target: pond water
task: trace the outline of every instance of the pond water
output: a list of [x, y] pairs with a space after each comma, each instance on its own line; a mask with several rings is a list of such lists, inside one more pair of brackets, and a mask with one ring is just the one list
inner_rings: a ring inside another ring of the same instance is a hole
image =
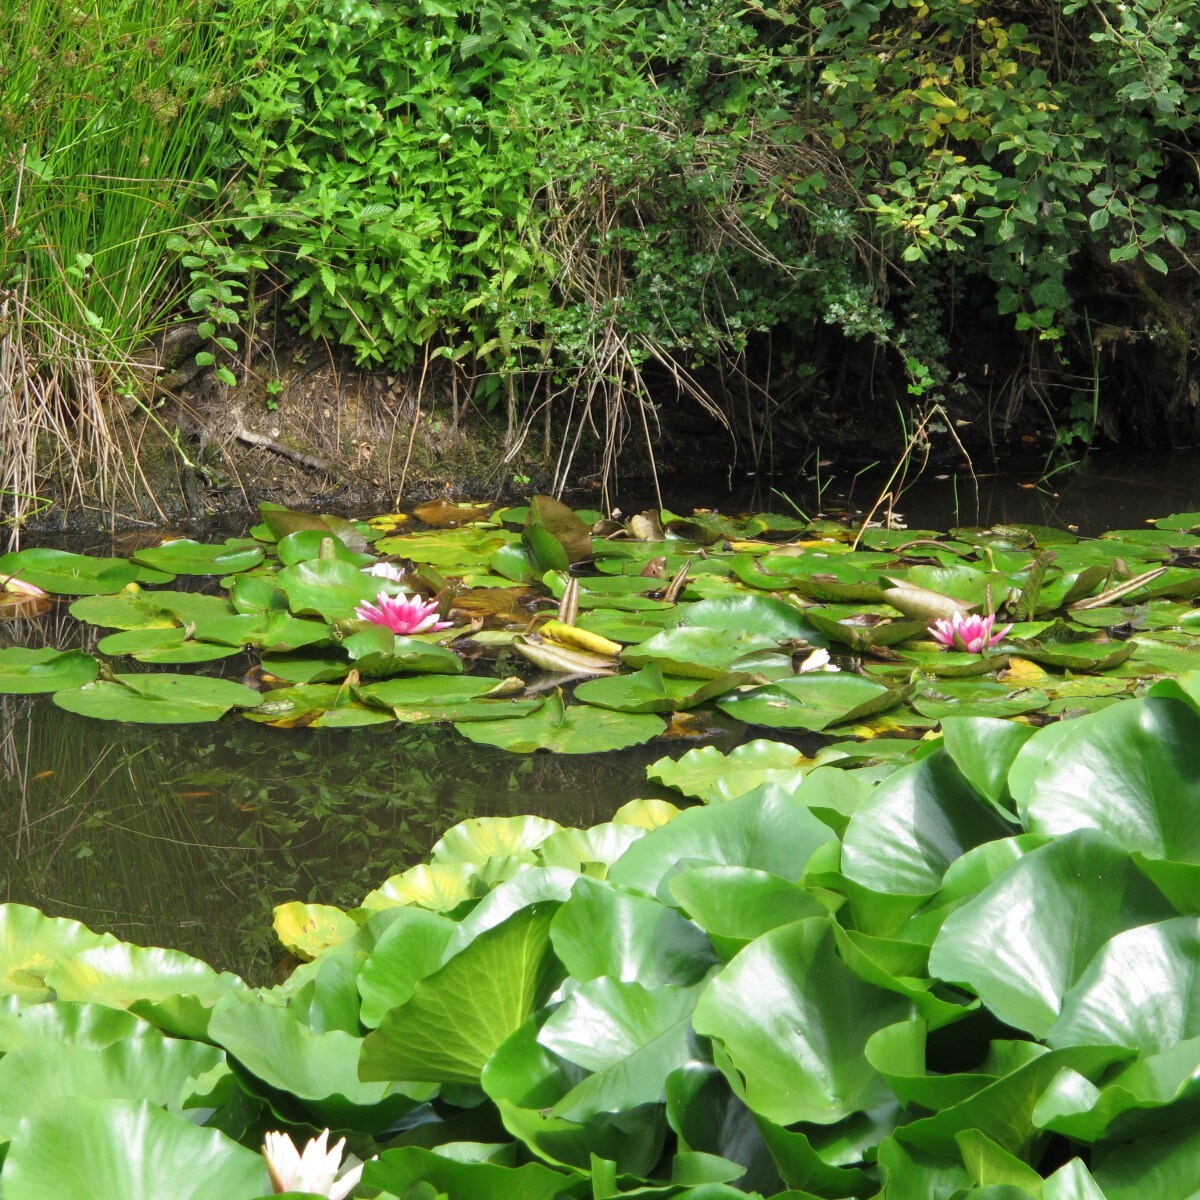
[[[270, 928], [270, 909], [291, 898], [350, 906], [389, 875], [423, 858], [446, 827], [469, 816], [535, 813], [584, 827], [607, 819], [618, 806], [637, 796], [667, 795], [646, 783], [645, 766], [666, 754], [679, 754], [699, 743], [691, 739], [661, 742], [603, 755], [517, 755], [466, 741], [449, 728], [429, 726], [316, 731], [271, 729], [230, 717], [216, 724], [170, 728], [109, 724], [71, 715], [42, 698], [1, 697], [0, 707], [0, 900], [34, 904], [50, 914], [75, 917], [137, 943], [174, 946], [256, 981], [268, 980], [279, 956]], [[1200, 510], [1200, 475], [1191, 456], [1160, 456], [1152, 461], [1100, 460], [1051, 491], [1010, 475], [958, 480], [922, 480], [896, 505], [909, 528], [1024, 522], [1076, 526], [1086, 535], [1113, 527], [1131, 527], [1173, 511]], [[97, 632], [52, 613], [38, 621], [0, 626], [0, 644], [76, 644]], [[866, 481], [840, 493], [836, 478], [819, 499], [826, 512], [869, 504], [874, 494]], [[782, 508], [778, 493], [753, 499], [709, 495], [708, 503], [723, 510]], [[752, 734], [734, 725], [709, 737], [726, 749]], [[113, 553], [112, 542], [95, 537], [70, 548]], [[666, 495], [667, 501], [685, 512], [695, 495]]]

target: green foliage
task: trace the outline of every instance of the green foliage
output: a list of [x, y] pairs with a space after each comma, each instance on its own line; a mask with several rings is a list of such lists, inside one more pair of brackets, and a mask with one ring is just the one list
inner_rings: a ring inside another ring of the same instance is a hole
[[[789, 746], [704, 766], [716, 781], [711, 801], [680, 812], [639, 802], [586, 831], [534, 816], [467, 820], [445, 832], [428, 863], [390, 879], [358, 908], [281, 905], [275, 924], [290, 945], [301, 931], [308, 959], [276, 986], [252, 988], [177, 951], [140, 948], [18, 905], [0, 905], [0, 1185], [12, 1200], [205, 1194], [193, 1177], [214, 1181], [231, 1200], [257, 1200], [266, 1193], [262, 1132], [333, 1127], [365, 1163], [359, 1195], [458, 1199], [643, 1195], [718, 1200], [742, 1197], [1186, 1200], [1193, 1192], [1200, 1145], [1194, 1122], [1200, 1042], [1197, 852], [1184, 778], [1194, 776], [1200, 673], [1157, 685], [1147, 698], [1015, 737], [1006, 721], [948, 720], [944, 736], [891, 761], [836, 745], [825, 768], [785, 767]], [[751, 765], [781, 774], [727, 800]], [[1091, 802], [1084, 776], [1125, 807]]]

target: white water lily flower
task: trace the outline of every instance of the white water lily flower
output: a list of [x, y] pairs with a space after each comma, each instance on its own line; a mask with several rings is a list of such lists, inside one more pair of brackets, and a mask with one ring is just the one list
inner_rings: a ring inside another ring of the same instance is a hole
[[370, 576], [382, 578], [398, 583], [403, 581], [405, 573], [402, 569], [394, 564], [385, 562], [379, 562], [367, 567], [363, 567], [362, 572]]
[[325, 1129], [318, 1137], [310, 1140], [301, 1154], [288, 1134], [281, 1132], [268, 1132], [265, 1136], [263, 1152], [274, 1193], [301, 1192], [325, 1196], [332, 1200], [343, 1200], [359, 1182], [363, 1169], [363, 1164], [351, 1168], [338, 1177], [345, 1140], [341, 1139], [332, 1147], [328, 1147], [329, 1129]]
[[841, 669], [831, 662], [828, 650], [823, 648], [813, 650], [798, 667], [798, 673], [801, 674], [819, 671], [828, 672], [837, 672]]

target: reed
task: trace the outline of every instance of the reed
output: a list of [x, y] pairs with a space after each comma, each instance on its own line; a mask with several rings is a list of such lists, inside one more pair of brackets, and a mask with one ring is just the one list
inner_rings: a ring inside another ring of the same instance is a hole
[[[183, 289], [176, 238], [190, 236], [212, 205], [209, 177], [222, 165], [221, 109], [236, 96], [233, 32], [254, 16], [245, 0], [29, 0], [0, 31], [0, 326], [0, 514], [14, 527], [54, 501], [80, 500], [105, 507], [138, 493], [153, 496], [134, 451], [150, 426], [160, 424], [147, 387], [160, 367], [152, 345], [179, 307]], [[61, 480], [58, 493], [48, 492], [50, 479]]]

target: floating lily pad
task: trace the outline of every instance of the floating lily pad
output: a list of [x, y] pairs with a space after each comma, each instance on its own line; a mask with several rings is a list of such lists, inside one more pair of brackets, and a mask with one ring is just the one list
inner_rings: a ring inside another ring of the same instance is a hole
[[587, 754], [619, 749], [649, 741], [665, 730], [665, 723], [657, 716], [609, 711], [588, 706], [566, 707], [560, 691], [549, 695], [540, 711], [516, 720], [499, 720], [455, 724], [456, 729], [471, 740], [497, 746], [515, 753], [530, 753], [540, 750], [571, 754]]
[[72, 603], [69, 612], [78, 620], [103, 627], [123, 630], [146, 629], [170, 629], [178, 623], [173, 613], [163, 607], [159, 598], [164, 593], [144, 592], [123, 592], [112, 596], [87, 596]]
[[148, 673], [132, 675], [116, 674], [113, 681], [98, 680], [76, 689], [55, 692], [52, 702], [68, 711], [105, 720], [160, 724], [183, 724], [217, 720], [232, 708], [251, 708], [260, 702], [260, 694], [241, 684], [209, 676]]
[[341, 645], [353, 661], [353, 665], [364, 675], [384, 677], [405, 672], [453, 675], [463, 673], [463, 662], [456, 654], [440, 645], [420, 638], [397, 635], [381, 626], [373, 625], [345, 639]]
[[993, 717], [1014, 716], [1037, 711], [1046, 707], [1050, 699], [1045, 691], [1030, 687], [1013, 688], [1005, 683], [971, 679], [939, 681], [935, 686], [927, 687], [913, 698], [912, 705], [918, 713], [931, 718], [988, 716]]
[[376, 600], [381, 591], [393, 592], [396, 588], [386, 586], [386, 581], [365, 574], [352, 564], [338, 559], [317, 559], [301, 562], [280, 571], [276, 582], [287, 598], [292, 612], [299, 615], [315, 614], [329, 621], [352, 619], [357, 606]]
[[775, 728], [800, 729], [819, 731], [833, 725], [866, 718], [892, 708], [904, 699], [905, 693], [861, 676], [851, 674], [818, 672], [743, 691], [718, 702], [718, 707], [729, 716], [754, 724]]
[[240, 648], [194, 641], [186, 629], [177, 627], [168, 629], [135, 629], [112, 634], [102, 639], [96, 646], [102, 653], [110, 655], [126, 655], [142, 662], [164, 664], [181, 664], [214, 661], [237, 654]]
[[781, 673], [791, 673], [791, 657], [780, 653], [778, 639], [748, 631], [738, 632], [694, 626], [681, 626], [658, 634], [637, 646], [629, 647], [622, 653], [623, 661], [636, 668], [655, 663], [664, 673], [696, 679], [716, 679], [735, 670]]
[[309, 727], [349, 727], [392, 723], [394, 719], [390, 712], [360, 703], [349, 688], [332, 684], [311, 683], [273, 690], [256, 696], [257, 706], [243, 714], [250, 720], [283, 728]]
[[624, 712], [643, 713], [664, 713], [687, 710], [729, 691], [733, 688], [748, 681], [749, 676], [744, 673], [734, 672], [703, 683], [687, 678], [666, 679], [656, 664], [651, 664], [632, 674], [618, 675], [586, 681], [575, 687], [574, 697], [584, 703]]
[[264, 553], [262, 547], [244, 539], [232, 539], [221, 545], [210, 545], [187, 539], [177, 539], [158, 546], [140, 550], [134, 556], [133, 562], [178, 575], [227, 575], [250, 569], [263, 561]]
[[92, 656], [78, 650], [60, 651], [50, 647], [31, 649], [19, 646], [0, 650], [0, 694], [25, 694], [44, 693], [80, 687], [96, 679], [100, 665]]
[[138, 574], [137, 567], [123, 559], [92, 557], [49, 548], [32, 548], [0, 555], [0, 581], [13, 576], [53, 594], [86, 596], [118, 593], [134, 582]]

